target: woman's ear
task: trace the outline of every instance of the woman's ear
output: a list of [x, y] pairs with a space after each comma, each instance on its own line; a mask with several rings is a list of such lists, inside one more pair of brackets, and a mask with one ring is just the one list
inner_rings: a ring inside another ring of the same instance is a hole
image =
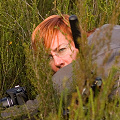
[[80, 52], [78, 51], [80, 50], [76, 48], [75, 51], [76, 49], [76, 53]]

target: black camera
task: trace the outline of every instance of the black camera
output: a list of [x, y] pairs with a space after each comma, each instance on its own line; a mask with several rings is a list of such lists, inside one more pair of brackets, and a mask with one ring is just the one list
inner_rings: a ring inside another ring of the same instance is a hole
[[6, 91], [7, 97], [0, 99], [0, 105], [3, 107], [10, 107], [16, 105], [23, 105], [28, 99], [27, 93], [25, 87], [21, 87], [18, 85], [19, 86], [15, 86], [15, 88], [12, 88]]

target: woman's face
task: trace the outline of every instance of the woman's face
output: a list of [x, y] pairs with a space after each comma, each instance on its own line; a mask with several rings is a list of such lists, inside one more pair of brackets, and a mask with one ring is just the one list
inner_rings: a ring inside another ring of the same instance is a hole
[[70, 43], [61, 32], [58, 32], [58, 35], [56, 35], [54, 41], [53, 39], [51, 45], [50, 50], [50, 52], [49, 56], [50, 60], [50, 65], [53, 71], [56, 72], [61, 68], [69, 64], [74, 60], [75, 60], [78, 52], [78, 49], [74, 48], [76, 47]]

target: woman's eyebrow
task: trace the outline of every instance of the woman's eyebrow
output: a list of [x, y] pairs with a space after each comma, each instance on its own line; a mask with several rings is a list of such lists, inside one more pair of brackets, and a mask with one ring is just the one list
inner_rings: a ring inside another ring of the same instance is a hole
[[56, 47], [53, 51], [55, 52], [56, 51], [63, 45], [65, 44], [63, 43], [64, 44], [60, 44], [60, 45]]

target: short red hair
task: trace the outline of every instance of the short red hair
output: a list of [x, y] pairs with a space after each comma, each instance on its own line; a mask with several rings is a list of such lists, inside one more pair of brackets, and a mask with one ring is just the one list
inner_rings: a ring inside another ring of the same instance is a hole
[[67, 38], [71, 40], [71, 41], [73, 40], [72, 35], [72, 34], [69, 23], [69, 15], [60, 15], [62, 16], [57, 15], [53, 15], [47, 18], [37, 26], [33, 32], [32, 37], [32, 45], [34, 50], [36, 45], [35, 44], [37, 41], [38, 40], [42, 41], [40, 40], [42, 39], [46, 48], [50, 48], [50, 46], [52, 42], [52, 41], [60, 30], [63, 34], [67, 35]]

